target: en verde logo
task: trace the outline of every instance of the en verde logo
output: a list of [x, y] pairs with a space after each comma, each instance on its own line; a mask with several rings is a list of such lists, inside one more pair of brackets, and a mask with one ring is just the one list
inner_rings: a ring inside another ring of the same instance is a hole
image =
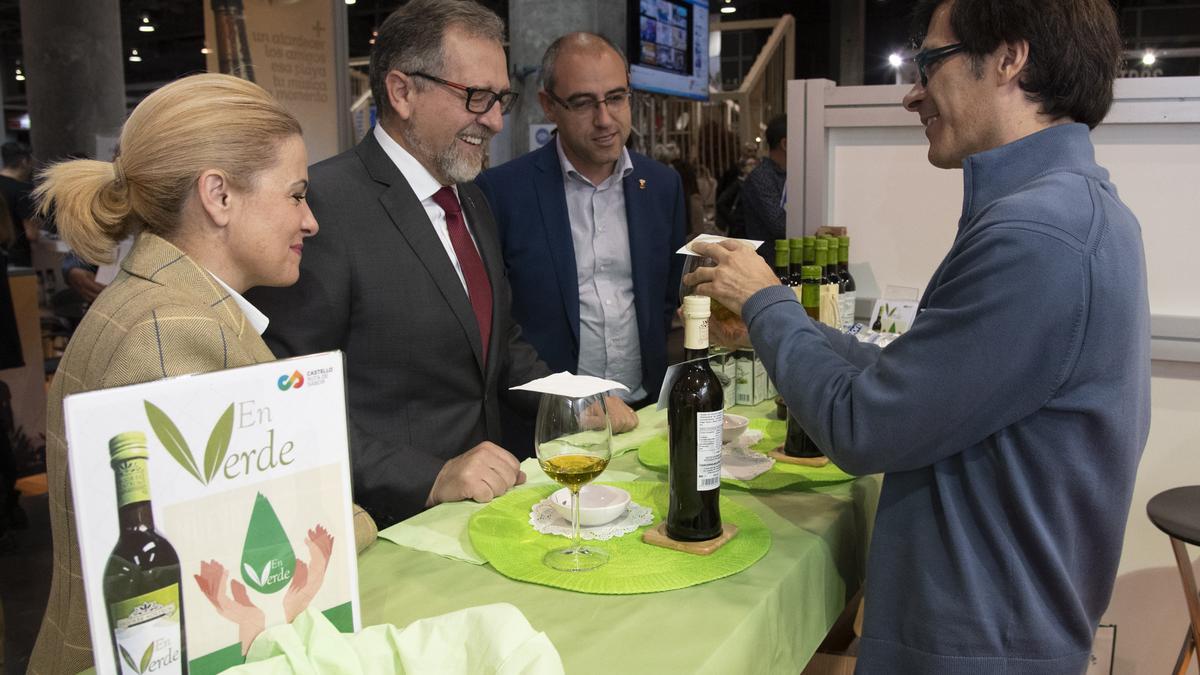
[[278, 388], [282, 391], [287, 391], [293, 388], [298, 389], [304, 385], [304, 377], [299, 371], [295, 371], [290, 375], [283, 375], [278, 378], [277, 383]]
[[245, 537], [241, 565], [242, 578], [248, 586], [262, 593], [274, 593], [286, 587], [292, 578], [296, 567], [294, 551], [283, 527], [270, 502], [262, 493], [258, 492]]
[[144, 401], [146, 413], [150, 424], [155, 434], [170, 456], [191, 475], [204, 485], [208, 485], [216, 475], [224, 462], [231, 440], [233, 427], [234, 407], [232, 402], [217, 421], [209, 436], [204, 454], [202, 467], [197, 464], [182, 433], [165, 412], [148, 401]]
[[123, 659], [128, 667], [140, 675], [146, 672], [153, 656], [155, 644], [152, 641], [147, 647], [140, 660], [140, 664], [136, 664], [130, 654], [123, 646], [119, 647]]
[[118, 645], [121, 657], [130, 670], [140, 675], [156, 672], [160, 669], [169, 667], [180, 659], [180, 652], [172, 647], [169, 640], [159, 639], [149, 642], [139, 662], [135, 662], [131, 654], [122, 646]]

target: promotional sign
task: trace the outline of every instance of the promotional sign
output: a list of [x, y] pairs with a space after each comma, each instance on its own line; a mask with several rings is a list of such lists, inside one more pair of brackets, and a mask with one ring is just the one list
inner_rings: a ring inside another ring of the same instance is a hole
[[350, 633], [359, 629], [357, 573], [345, 407], [344, 366], [340, 351], [69, 396], [65, 401], [69, 469], [95, 663], [98, 673], [129, 675], [181, 673], [216, 673], [241, 663], [253, 639], [266, 627], [292, 620], [309, 606], [322, 612], [339, 630]]
[[255, 82], [275, 96], [302, 124], [310, 164], [331, 156], [339, 151], [338, 134], [339, 106], [336, 88], [339, 84], [335, 55], [334, 20], [335, 0], [205, 0], [204, 5], [207, 70], [235, 75]]

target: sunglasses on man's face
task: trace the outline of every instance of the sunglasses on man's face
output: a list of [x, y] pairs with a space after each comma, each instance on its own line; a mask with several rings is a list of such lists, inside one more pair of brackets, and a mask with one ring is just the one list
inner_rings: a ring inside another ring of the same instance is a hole
[[912, 59], [917, 66], [922, 87], [926, 87], [928, 83], [928, 69], [945, 58], [962, 51], [966, 49], [966, 45], [960, 42], [948, 45], [938, 48], [922, 50], [913, 56]]

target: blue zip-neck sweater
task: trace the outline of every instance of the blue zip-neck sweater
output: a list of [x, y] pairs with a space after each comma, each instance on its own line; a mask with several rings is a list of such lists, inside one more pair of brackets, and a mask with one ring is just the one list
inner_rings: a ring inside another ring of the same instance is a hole
[[912, 328], [883, 351], [810, 321], [788, 288], [774, 287], [757, 292], [742, 308], [752, 340], [794, 416], [835, 463], [854, 474], [886, 473], [867, 567], [865, 622], [857, 673], [1061, 674], [1083, 672], [1097, 623], [1110, 600], [1137, 468], [1148, 433], [1150, 413], [1149, 311], [1140, 227], [1096, 161], [1086, 125], [1056, 126], [964, 160], [964, 207], [954, 244], [930, 281]]

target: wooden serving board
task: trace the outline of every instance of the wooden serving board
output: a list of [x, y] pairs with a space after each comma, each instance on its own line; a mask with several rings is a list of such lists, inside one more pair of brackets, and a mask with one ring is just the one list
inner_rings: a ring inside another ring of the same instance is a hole
[[664, 520], [655, 527], [646, 530], [643, 535], [643, 541], [649, 544], [696, 555], [709, 555], [731, 540], [738, 532], [737, 526], [729, 523], [722, 523], [723, 531], [721, 535], [709, 540], [694, 542], [685, 542], [672, 539], [666, 534], [666, 521]]

